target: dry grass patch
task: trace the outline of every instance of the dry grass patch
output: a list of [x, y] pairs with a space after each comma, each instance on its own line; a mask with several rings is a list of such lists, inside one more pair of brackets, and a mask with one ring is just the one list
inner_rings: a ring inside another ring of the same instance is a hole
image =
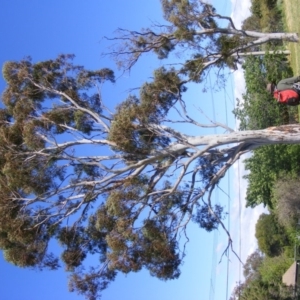
[[[300, 0], [283, 0], [284, 6], [284, 13], [285, 17], [286, 31], [291, 32], [296, 32], [300, 35]], [[293, 68], [294, 75], [300, 74], [300, 43], [289, 43], [288, 42], [287, 47], [291, 52], [290, 59], [292, 70]]]
[[[300, 0], [283, 0], [283, 4], [284, 20], [286, 28], [284, 29], [288, 32], [295, 32], [299, 34], [300, 36]], [[294, 75], [300, 75], [300, 43], [287, 43], [286, 47], [291, 53], [289, 57], [289, 58]], [[298, 123], [300, 120], [300, 109], [298, 106]]]

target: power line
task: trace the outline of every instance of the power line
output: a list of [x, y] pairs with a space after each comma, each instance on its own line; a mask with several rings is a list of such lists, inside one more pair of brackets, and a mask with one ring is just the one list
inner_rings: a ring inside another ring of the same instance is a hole
[[[211, 274], [210, 287], [210, 300], [214, 299], [215, 286], [216, 268], [216, 247], [218, 239], [218, 232], [214, 231], [213, 251], [212, 264]], [[227, 183], [227, 187], [228, 193], [227, 191], [228, 201], [228, 216], [227, 214], [228, 220], [228, 231], [230, 231], [230, 216], [231, 218], [230, 211], [230, 174], [228, 171], [227, 176], [228, 180]], [[209, 82], [211, 94], [212, 110], [213, 118], [213, 122], [216, 122], [216, 112], [214, 95], [212, 91], [212, 86], [211, 77], [209, 73]], [[228, 113], [227, 96], [229, 97], [228, 93], [226, 90], [225, 85], [223, 88], [225, 104], [225, 121], [227, 126], [229, 126]], [[229, 273], [229, 250], [228, 248], [227, 254], [227, 258], [226, 279], [226, 300], [228, 299]], [[219, 204], [218, 194], [218, 190], [216, 190], [215, 198], [215, 203]], [[214, 128], [214, 133], [216, 134], [217, 132], [216, 128]], [[224, 72], [223, 75], [224, 77]]]
[[[210, 295], [209, 299], [214, 300], [215, 287], [216, 267], [216, 251], [215, 251], [218, 239], [217, 232], [215, 230], [214, 234], [212, 262], [210, 282]], [[228, 92], [225, 86], [223, 87], [225, 106], [225, 121], [227, 126], [229, 126], [228, 109], [228, 98], [234, 108], [234, 103], [233, 98], [229, 96]], [[231, 206], [230, 201], [231, 197], [230, 186], [230, 171], [228, 171], [227, 176], [228, 179], [227, 184], [228, 193], [227, 191], [228, 200], [227, 204], [228, 204], [228, 230], [230, 233], [230, 228], [231, 216], [230, 212]], [[210, 72], [208, 78], [209, 79], [210, 91], [210, 95], [212, 106], [212, 113], [213, 117], [212, 117], [214, 124], [216, 121], [216, 112], [214, 95], [212, 91], [212, 85]], [[226, 280], [226, 300], [228, 299], [229, 287], [229, 265], [230, 259], [229, 250], [228, 248], [227, 255]], [[230, 79], [231, 83], [232, 94], [233, 96], [234, 91], [233, 91], [232, 76], [229, 75], [227, 79]], [[216, 194], [216, 200], [218, 204], [218, 194]], [[217, 132], [216, 128], [214, 128], [215, 135]], [[222, 74], [225, 76], [225, 73]], [[218, 190], [215, 191], [218, 192]]]
[[[229, 233], [230, 231], [230, 218], [231, 216], [230, 211], [231, 207], [230, 202], [230, 170], [229, 170], [227, 175], [228, 180], [227, 184], [228, 194], [228, 204], [227, 202], [228, 209], [227, 207], [228, 213], [228, 220], [227, 227]], [[229, 276], [229, 268], [230, 252], [228, 248], [227, 253], [227, 258], [226, 277], [226, 300], [228, 299], [228, 294]], [[227, 127], [228, 125], [228, 110], [227, 103], [226, 90], [224, 86], [224, 94], [225, 104], [226, 122]]]
[[[241, 259], [241, 255], [242, 239], [241, 232], [242, 228], [241, 223], [241, 200], [240, 183], [240, 163], [238, 160], [238, 188], [239, 206], [239, 256]], [[241, 282], [241, 263], [239, 263], [239, 282]], [[240, 289], [239, 291], [239, 300], [240, 298]]]
[[[216, 251], [215, 251], [218, 240], [217, 232], [218, 231], [214, 230], [213, 248], [212, 250], [213, 254], [212, 259], [211, 273], [210, 284], [210, 295], [209, 299], [212, 300], [214, 300], [215, 290], [216, 269]], [[210, 72], [208, 78], [209, 76], [210, 93], [212, 106], [213, 116], [213, 120], [214, 124], [216, 122], [215, 103], [214, 96], [212, 92], [212, 86]], [[216, 128], [214, 128], [214, 132], [216, 135]]]

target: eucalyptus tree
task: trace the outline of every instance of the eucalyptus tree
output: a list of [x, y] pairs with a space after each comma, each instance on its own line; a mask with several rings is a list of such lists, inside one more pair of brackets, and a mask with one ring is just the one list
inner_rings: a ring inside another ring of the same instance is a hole
[[[7, 260], [21, 267], [59, 268], [59, 258], [50, 252], [48, 246], [51, 239], [57, 239], [63, 248], [60, 259], [71, 274], [70, 290], [79, 292], [91, 299], [96, 299], [118, 272], [136, 272], [146, 267], [152, 275], [164, 280], [177, 278], [180, 274], [179, 268], [185, 253], [178, 242], [186, 233], [186, 228], [190, 221], [195, 221], [200, 227], [210, 231], [221, 225], [228, 235], [228, 248], [233, 241], [222, 221], [223, 207], [211, 204], [211, 194], [227, 171], [242, 155], [263, 145], [282, 144], [298, 144], [300, 140], [300, 128], [296, 125], [286, 125], [259, 130], [237, 131], [215, 122], [206, 123], [191, 116], [185, 95], [189, 81], [199, 82], [207, 67], [230, 65], [230, 55], [274, 38], [296, 41], [296, 36], [289, 34], [259, 34], [237, 30], [230, 18], [218, 15], [211, 5], [196, 1], [162, 1], [165, 17], [172, 24], [168, 27], [160, 26], [167, 33], [155, 34], [147, 30], [143, 33], [130, 32], [128, 36], [122, 39], [131, 55], [124, 61], [129, 69], [142, 53], [153, 50], [163, 57], [178, 46], [187, 45], [194, 54], [180, 66], [162, 67], [154, 71], [153, 80], [143, 84], [137, 93], [132, 93], [111, 112], [105, 104], [101, 94], [101, 86], [107, 82], [114, 82], [114, 72], [108, 69], [92, 71], [73, 64], [71, 55], [61, 55], [55, 59], [34, 63], [29, 58], [18, 62], [7, 62], [4, 66], [3, 73], [7, 86], [2, 96], [3, 107], [0, 112], [0, 246]], [[201, 134], [194, 136], [178, 130], [178, 124], [191, 126], [190, 132], [196, 132], [203, 128], [222, 127], [224, 134], [205, 135]], [[84, 272], [85, 257], [96, 253], [99, 257], [99, 264]], [[219, 28], [214, 18], [228, 21], [231, 27]], [[201, 33], [197, 33], [196, 25], [201, 27]]]
[[187, 76], [187, 80], [197, 82], [201, 81], [203, 74], [211, 68], [216, 66], [220, 68], [224, 66], [235, 67], [239, 60], [239, 54], [243, 52], [249, 52], [256, 51], [261, 45], [276, 41], [299, 42], [298, 33], [272, 32], [261, 32], [241, 29], [237, 29], [231, 17], [220, 15], [213, 6], [202, 0], [161, 0], [164, 17], [167, 22], [166, 24], [155, 24], [151, 27], [137, 31], [122, 29], [118, 31], [119, 35], [109, 39], [121, 41], [110, 54], [116, 59], [120, 66], [126, 69], [130, 69], [138, 60], [143, 54], [151, 52], [155, 53], [159, 59], [165, 59], [172, 53], [189, 53], [182, 60], [179, 65], [177, 72]]

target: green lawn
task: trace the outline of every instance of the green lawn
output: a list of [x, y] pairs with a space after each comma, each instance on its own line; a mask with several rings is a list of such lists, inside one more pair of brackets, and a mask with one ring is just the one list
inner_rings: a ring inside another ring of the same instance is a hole
[[[283, 8], [285, 23], [286, 28], [284, 29], [288, 32], [297, 32], [300, 38], [300, 0], [278, 0], [278, 4], [279, 3], [283, 1]], [[300, 42], [298, 43], [287, 43], [286, 48], [291, 51], [289, 58], [294, 75], [300, 75]], [[298, 107], [298, 122], [300, 122], [300, 107]]]
[[[286, 31], [291, 32], [296, 32], [300, 34], [300, 0], [283, 0], [284, 6], [284, 13], [285, 17]], [[291, 51], [290, 59], [292, 68], [293, 68], [294, 75], [300, 74], [300, 43], [289, 43], [285, 46]]]

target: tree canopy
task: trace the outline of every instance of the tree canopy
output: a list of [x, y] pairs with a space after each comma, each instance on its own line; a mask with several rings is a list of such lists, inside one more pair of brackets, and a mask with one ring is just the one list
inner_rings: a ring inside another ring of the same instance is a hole
[[245, 300], [263, 300], [267, 299], [286, 300], [290, 300], [295, 299], [294, 292], [292, 287], [288, 287], [282, 284], [282, 276], [291, 264], [292, 260], [287, 258], [284, 256], [279, 256], [271, 258], [269, 257], [265, 257], [257, 250], [248, 257], [243, 269], [244, 270], [245, 282], [237, 284], [231, 296], [230, 300], [236, 300], [240, 299]]
[[[72, 55], [61, 55], [54, 59], [35, 63], [29, 58], [7, 62], [3, 68], [3, 75], [8, 85], [1, 97], [4, 107], [0, 111], [0, 246], [7, 260], [20, 267], [59, 268], [59, 258], [71, 274], [70, 290], [79, 292], [91, 299], [96, 299], [118, 272], [128, 273], [147, 268], [151, 274], [163, 280], [177, 278], [180, 274], [180, 268], [185, 252], [179, 245], [180, 238], [186, 234], [186, 227], [190, 221], [195, 221], [200, 227], [210, 231], [221, 225], [228, 235], [228, 248], [233, 241], [222, 221], [224, 214], [222, 206], [211, 204], [211, 194], [230, 167], [244, 154], [263, 145], [284, 144], [298, 144], [300, 140], [300, 129], [298, 125], [287, 125], [258, 130], [236, 131], [216, 122], [204, 123], [202, 119], [192, 119], [185, 93], [190, 82], [199, 83], [211, 68], [235, 67], [238, 62], [232, 55], [273, 40], [298, 41], [297, 35], [285, 33], [263, 33], [236, 29], [231, 18], [219, 15], [211, 5], [201, 1], [192, 0], [188, 1], [162, 0], [163, 12], [168, 25], [157, 26], [158, 32], [147, 29], [140, 32], [121, 30], [121, 35], [113, 39], [121, 42], [121, 48], [110, 53], [120, 59], [126, 70], [130, 69], [144, 52], [155, 52], [160, 59], [166, 58], [170, 52], [189, 48], [189, 58], [174, 66], [165, 66], [153, 71], [153, 80], [143, 84], [137, 93], [132, 93], [111, 112], [107, 107], [101, 93], [101, 85], [116, 81], [111, 69], [89, 70], [74, 64]], [[191, 126], [190, 132], [197, 132], [203, 128], [221, 127], [225, 134], [192, 136], [178, 130], [178, 124]], [[99, 255], [99, 265], [85, 272], [82, 268], [85, 258], [93, 254]], [[51, 253], [48, 246], [51, 239], [56, 239], [63, 248], [60, 258]], [[227, 21], [228, 26], [219, 27], [219, 20]]]
[[238, 56], [240, 52], [252, 51], [257, 49], [260, 45], [275, 41], [280, 42], [284, 41], [293, 42], [298, 42], [298, 38], [297, 34], [291, 33], [283, 33], [277, 32], [273, 33], [239, 29], [236, 28], [231, 18], [218, 14], [213, 6], [201, 0], [184, 0], [180, 1], [174, 0], [161, 0], [164, 17], [167, 22], [167, 25], [159, 24], [159, 25], [144, 29], [141, 32], [119, 29], [119, 35], [111, 40], [123, 41], [116, 49], [110, 53], [116, 59], [120, 66], [130, 69], [144, 53], [152, 52], [156, 54], [159, 59], [165, 59], [172, 53], [180, 51], [189, 51], [188, 58], [181, 62], [177, 72], [185, 77], [186, 81], [198, 82], [202, 80], [203, 73], [213, 66], [220, 68], [227, 66], [235, 68], [238, 61]]
[[286, 233], [284, 229], [278, 222], [276, 217], [272, 214], [261, 214], [256, 224], [256, 231], [255, 236], [256, 236], [259, 248], [263, 253], [270, 257], [278, 256], [284, 252], [284, 246], [290, 245], [290, 242]]

